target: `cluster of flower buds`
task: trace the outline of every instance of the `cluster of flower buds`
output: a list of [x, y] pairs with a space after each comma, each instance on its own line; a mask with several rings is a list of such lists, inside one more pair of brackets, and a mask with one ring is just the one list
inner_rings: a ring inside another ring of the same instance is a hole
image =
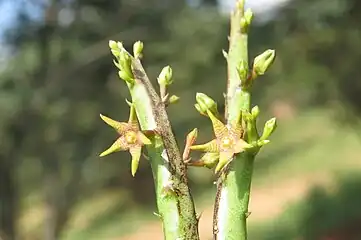
[[[252, 108], [251, 112], [241, 112], [240, 117], [245, 123], [245, 130], [242, 121], [237, 121], [232, 124], [225, 125], [222, 121], [217, 118], [215, 114], [218, 114], [216, 102], [205, 94], [201, 93], [197, 93], [195, 106], [199, 113], [208, 117], [209, 117], [212, 123], [215, 139], [200, 145], [193, 145], [196, 139], [197, 135], [196, 129], [189, 133], [187, 137], [186, 146], [183, 158], [189, 166], [201, 166], [209, 168], [215, 167], [215, 173], [219, 173], [227, 165], [231, 162], [236, 154], [246, 151], [252, 151], [257, 152], [263, 146], [269, 142], [268, 138], [272, 134], [276, 127], [276, 119], [274, 118], [266, 122], [262, 136], [259, 137], [256, 127], [256, 121], [260, 112], [258, 105]], [[198, 160], [192, 161], [189, 157], [189, 149], [202, 151], [206, 153]], [[247, 133], [248, 142], [244, 139]], [[255, 139], [253, 141], [249, 139]]]
[[168, 92], [168, 88], [173, 82], [173, 71], [171, 67], [169, 66], [165, 66], [161, 71], [157, 79], [160, 87], [160, 96], [162, 100], [166, 105], [175, 103], [179, 101], [179, 97], [175, 95], [171, 95], [171, 97]]

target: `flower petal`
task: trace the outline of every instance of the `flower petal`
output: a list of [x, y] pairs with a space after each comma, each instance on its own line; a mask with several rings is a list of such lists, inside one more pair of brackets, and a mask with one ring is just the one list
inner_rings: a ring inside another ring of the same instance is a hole
[[234, 147], [234, 153], [239, 153], [244, 151], [244, 150], [252, 147], [252, 145], [247, 143], [246, 141], [242, 139], [238, 139]]
[[148, 145], [152, 144], [151, 140], [147, 137], [141, 132], [138, 132], [138, 137], [142, 144], [147, 145]]
[[133, 177], [134, 177], [137, 171], [139, 164], [139, 162], [141, 154], [141, 146], [137, 146], [129, 149], [131, 156], [132, 154], [131, 167], [131, 172]]
[[199, 145], [194, 145], [189, 148], [192, 150], [198, 150], [206, 152], [219, 152], [219, 147], [216, 139], [213, 140], [207, 143]]
[[133, 124], [131, 125], [136, 125], [138, 128], [138, 122], [136, 113], [135, 108], [133, 103], [131, 103], [130, 108], [129, 118], [128, 123]]
[[124, 122], [119, 122], [112, 119], [104, 115], [100, 114], [101, 119], [107, 124], [112, 127], [120, 133], [118, 134], [123, 134], [126, 130], [128, 126], [128, 124]]
[[216, 138], [221, 138], [227, 134], [228, 133], [228, 129], [227, 128], [220, 120], [215, 117], [211, 111], [207, 110], [207, 113], [212, 122], [213, 127]]
[[220, 152], [219, 161], [215, 169], [215, 171], [216, 175], [219, 171], [223, 169], [225, 165], [226, 165], [231, 161], [234, 154], [235, 153], [228, 151], [224, 151], [226, 152]]
[[244, 130], [243, 129], [240, 123], [236, 124], [232, 124], [232, 132], [234, 135], [236, 139], [238, 139], [242, 138]]
[[102, 157], [110, 154], [114, 152], [123, 151], [128, 149], [126, 145], [124, 143], [120, 137], [119, 139], [114, 142], [108, 149], [102, 152], [99, 156]]

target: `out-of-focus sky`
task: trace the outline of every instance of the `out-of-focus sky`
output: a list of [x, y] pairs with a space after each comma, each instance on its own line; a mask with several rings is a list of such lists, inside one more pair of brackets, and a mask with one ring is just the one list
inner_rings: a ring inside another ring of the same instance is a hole
[[[263, 13], [272, 10], [289, 1], [291, 0], [246, 0], [246, 7], [248, 8], [252, 8], [253, 11], [257, 13]], [[218, 0], [220, 6], [223, 11], [228, 11], [233, 8], [234, 4], [235, 4], [236, 0]]]
[[[8, 30], [15, 22], [16, 18], [16, 14], [21, 8], [25, 6], [26, 11], [31, 13], [32, 18], [40, 20], [42, 16], [40, 8], [33, 3], [37, 3], [37, 1], [21, 0], [0, 0], [0, 62], [4, 61], [8, 51], [7, 47], [3, 43], [4, 32]], [[272, 10], [291, 0], [246, 0], [247, 7], [251, 8], [258, 15], [258, 19], [262, 19], [266, 20], [272, 17]], [[234, 5], [236, 0], [218, 0], [220, 7], [220, 12], [227, 12], [231, 10]], [[192, 5], [197, 5], [198, 0], [187, 0]], [[47, 4], [49, 1], [45, 0], [40, 2], [43, 4]]]
[[[28, 11], [32, 12], [35, 18], [39, 17], [40, 15], [39, 9], [35, 8], [31, 1], [25, 0], [2, 0], [0, 3], [0, 43], [3, 36], [4, 30], [11, 26], [15, 19], [15, 13], [19, 10], [20, 6], [24, 4], [27, 5]], [[266, 11], [271, 10], [283, 3], [284, 3], [290, 0], [247, 0], [247, 7], [251, 8], [256, 12], [260, 13]], [[220, 7], [221, 11], [228, 11], [235, 5], [235, 0], [218, 0]], [[190, 0], [188, 1], [196, 4], [197, 0]], [[43, 3], [48, 2], [44, 0]]]

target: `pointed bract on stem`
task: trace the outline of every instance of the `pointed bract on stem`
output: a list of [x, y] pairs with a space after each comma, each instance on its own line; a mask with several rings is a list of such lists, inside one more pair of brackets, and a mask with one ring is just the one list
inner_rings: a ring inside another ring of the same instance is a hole
[[185, 147], [183, 152], [183, 156], [182, 157], [184, 161], [187, 161], [189, 159], [190, 149], [192, 145], [193, 145], [197, 138], [198, 133], [198, 129], [196, 128], [195, 128], [188, 134], [186, 138]]

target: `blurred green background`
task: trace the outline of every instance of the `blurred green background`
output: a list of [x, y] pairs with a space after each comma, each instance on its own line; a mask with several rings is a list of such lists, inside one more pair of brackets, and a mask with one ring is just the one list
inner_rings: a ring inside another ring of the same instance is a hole
[[[0, 0], [0, 115], [0, 238], [4, 240], [23, 240], [162, 239], [161, 225], [152, 212], [156, 212], [153, 182], [149, 165], [143, 158], [136, 178], [132, 178], [130, 172], [130, 158], [128, 153], [116, 153], [100, 160], [98, 154], [112, 143], [117, 135], [99, 119], [99, 112], [121, 121], [127, 119], [128, 109], [124, 99], [130, 97], [124, 82], [118, 79], [108, 46], [108, 39], [123, 41], [128, 50], [137, 39], [145, 42], [144, 64], [153, 83], [163, 66], [170, 64], [176, 77], [170, 91], [181, 97], [181, 101], [168, 109], [181, 148], [187, 132], [196, 126], [200, 130], [199, 143], [211, 138], [210, 123], [193, 108], [196, 92], [203, 92], [218, 100], [221, 110], [226, 82], [226, 63], [220, 50], [228, 48], [227, 36], [229, 28], [228, 7], [233, 5], [232, 1], [200, 0], [108, 0]], [[272, 1], [248, 0], [248, 6], [254, 6], [255, 18], [250, 35], [250, 55], [252, 59], [267, 48], [276, 48], [277, 58], [273, 66], [265, 76], [256, 80], [252, 99], [261, 109], [260, 129], [264, 121], [274, 116], [279, 119], [279, 127], [257, 159], [250, 208], [250, 239], [344, 240], [361, 239], [361, 45], [361, 0], [288, 0]], [[198, 211], [203, 213], [200, 224], [202, 239], [211, 239], [212, 202], [215, 190], [213, 173], [206, 169], [191, 169], [189, 173]]]

